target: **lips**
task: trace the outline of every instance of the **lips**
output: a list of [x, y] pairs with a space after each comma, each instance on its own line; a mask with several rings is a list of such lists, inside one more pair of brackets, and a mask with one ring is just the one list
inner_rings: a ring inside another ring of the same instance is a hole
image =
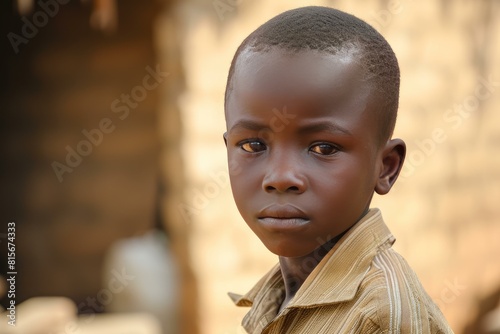
[[294, 229], [302, 227], [310, 222], [310, 218], [301, 210], [294, 206], [290, 205], [270, 205], [261, 211], [258, 216], [258, 220], [263, 226], [273, 230], [280, 229]]

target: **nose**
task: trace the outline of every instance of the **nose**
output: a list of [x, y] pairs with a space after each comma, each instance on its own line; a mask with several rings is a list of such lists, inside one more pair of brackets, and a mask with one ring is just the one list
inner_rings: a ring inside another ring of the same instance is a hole
[[280, 193], [291, 193], [302, 194], [306, 189], [307, 185], [305, 176], [301, 170], [300, 162], [293, 159], [288, 159], [282, 156], [281, 158], [277, 157], [267, 167], [266, 165], [267, 170], [262, 183], [263, 190], [269, 193], [275, 192]]

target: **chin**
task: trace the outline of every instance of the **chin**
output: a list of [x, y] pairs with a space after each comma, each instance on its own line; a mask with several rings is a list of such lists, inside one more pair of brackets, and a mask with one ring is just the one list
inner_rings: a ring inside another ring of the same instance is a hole
[[274, 254], [281, 257], [288, 257], [292, 258], [297, 257], [302, 257], [307, 255], [313, 252], [315, 250], [313, 249], [296, 248], [291, 245], [286, 243], [284, 243], [279, 244], [265, 245], [268, 250]]

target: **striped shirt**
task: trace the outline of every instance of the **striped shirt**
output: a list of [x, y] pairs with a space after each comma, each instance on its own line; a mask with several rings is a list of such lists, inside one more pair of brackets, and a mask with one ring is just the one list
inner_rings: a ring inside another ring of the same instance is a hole
[[245, 296], [229, 293], [237, 306], [247, 306], [251, 307], [241, 323], [248, 333], [255, 334], [264, 333], [268, 334], [371, 333], [453, 333], [441, 312], [425, 291], [414, 272], [403, 258], [391, 248], [395, 240], [384, 222], [379, 209], [372, 209], [345, 234], [320, 262], [307, 278], [294, 297], [278, 315], [279, 308], [284, 299], [284, 281], [278, 264], [256, 284]]

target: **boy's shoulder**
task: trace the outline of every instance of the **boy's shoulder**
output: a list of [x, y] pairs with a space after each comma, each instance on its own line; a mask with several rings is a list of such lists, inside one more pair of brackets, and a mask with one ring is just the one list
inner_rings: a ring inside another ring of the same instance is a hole
[[391, 248], [381, 249], [373, 259], [372, 264], [359, 287], [358, 295], [366, 295], [376, 307], [376, 311], [372, 316], [381, 328], [388, 328], [399, 329], [403, 332], [432, 333], [453, 333], [441, 311], [425, 290], [413, 269], [401, 255]]

